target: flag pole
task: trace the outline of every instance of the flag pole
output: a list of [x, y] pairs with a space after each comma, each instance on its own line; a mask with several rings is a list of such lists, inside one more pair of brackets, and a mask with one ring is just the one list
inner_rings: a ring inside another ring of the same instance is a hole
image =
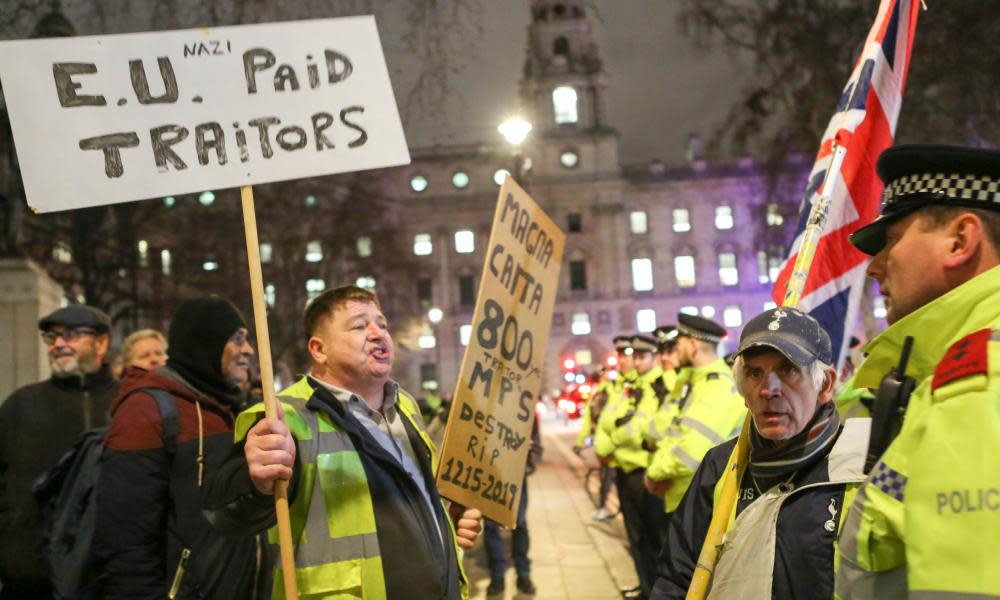
[[[275, 397], [273, 372], [265, 303], [263, 292], [264, 288], [260, 258], [257, 227], [252, 186], [241, 186], [241, 195], [254, 316], [259, 359], [266, 418], [278, 418], [280, 408]], [[288, 482], [284, 480], [277, 480], [274, 487], [275, 508], [279, 537], [279, 543], [285, 598], [291, 600], [298, 600], [296, 575], [287, 490]]]
[[[685, 600], [703, 600], [708, 591], [723, 539], [731, 524], [740, 484], [749, 461], [749, 433], [752, 416], [748, 413], [735, 447], [723, 472], [726, 479], [715, 507], [706, 537], [700, 553]], [[796, 308], [803, 294], [808, 276], [828, 215], [835, 184], [846, 154], [846, 146], [839, 144], [841, 131], [833, 143], [833, 158], [824, 178], [820, 193], [812, 206], [793, 270], [787, 286], [782, 306]]]

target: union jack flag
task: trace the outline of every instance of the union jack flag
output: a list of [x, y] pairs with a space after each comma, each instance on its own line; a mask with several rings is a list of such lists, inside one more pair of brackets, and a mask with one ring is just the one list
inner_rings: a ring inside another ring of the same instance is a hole
[[813, 203], [833, 162], [834, 142], [847, 151], [838, 173], [833, 173], [830, 209], [823, 235], [819, 242], [798, 308], [809, 313], [821, 323], [830, 335], [838, 372], [853, 328], [857, 319], [868, 257], [853, 247], [848, 240], [849, 235], [878, 215], [882, 186], [875, 169], [877, 159], [883, 150], [892, 145], [910, 59], [920, 0], [882, 0], [873, 26], [823, 137], [803, 198], [795, 241], [779, 275], [772, 292], [775, 303], [782, 303]]

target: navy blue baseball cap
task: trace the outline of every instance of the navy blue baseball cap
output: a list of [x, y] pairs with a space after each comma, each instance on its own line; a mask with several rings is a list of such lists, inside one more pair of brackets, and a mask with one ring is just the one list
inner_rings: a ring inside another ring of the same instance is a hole
[[741, 334], [739, 348], [735, 354], [738, 356], [749, 350], [762, 347], [775, 349], [799, 366], [807, 366], [818, 360], [826, 364], [833, 364], [832, 344], [829, 335], [813, 317], [797, 309], [786, 307], [777, 307], [757, 315], [747, 323]]

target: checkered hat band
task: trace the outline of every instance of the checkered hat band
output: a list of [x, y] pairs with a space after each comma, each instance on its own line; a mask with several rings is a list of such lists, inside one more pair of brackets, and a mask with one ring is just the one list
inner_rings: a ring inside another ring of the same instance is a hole
[[883, 207], [887, 206], [904, 199], [908, 196], [918, 194], [941, 194], [952, 199], [1000, 204], [1000, 179], [996, 177], [938, 173], [934, 174], [926, 173], [910, 175], [894, 180], [885, 188], [883, 196]]
[[683, 335], [686, 335], [698, 340], [710, 343], [717, 343], [721, 341], [721, 336], [716, 336], [697, 330], [688, 327], [680, 323], [677, 327], [678, 332]]

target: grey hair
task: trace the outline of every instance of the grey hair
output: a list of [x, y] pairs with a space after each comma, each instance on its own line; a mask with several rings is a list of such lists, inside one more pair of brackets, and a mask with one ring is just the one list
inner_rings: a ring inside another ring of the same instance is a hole
[[[815, 360], [807, 367], [802, 367], [811, 381], [813, 390], [818, 393], [823, 388], [828, 372], [836, 379], [836, 372], [832, 365], [823, 362], [819, 360]], [[746, 397], [748, 395], [744, 391], [745, 378], [744, 371], [744, 361], [742, 355], [736, 358], [732, 368], [734, 378], [737, 390], [742, 396]]]

